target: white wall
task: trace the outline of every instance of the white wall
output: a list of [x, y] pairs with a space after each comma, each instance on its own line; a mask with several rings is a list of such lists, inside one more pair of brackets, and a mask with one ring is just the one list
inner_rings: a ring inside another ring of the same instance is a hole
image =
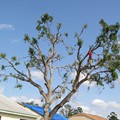
[[9, 117], [5, 116], [7, 117], [3, 116], [2, 115], [1, 120], [20, 120], [20, 119]]
[[20, 116], [8, 114], [0, 113], [1, 119], [2, 120], [18, 120], [22, 119], [29, 120], [39, 120], [41, 118], [33, 118]]
[[68, 119], [70, 120], [92, 120], [92, 119], [82, 116], [73, 116]]

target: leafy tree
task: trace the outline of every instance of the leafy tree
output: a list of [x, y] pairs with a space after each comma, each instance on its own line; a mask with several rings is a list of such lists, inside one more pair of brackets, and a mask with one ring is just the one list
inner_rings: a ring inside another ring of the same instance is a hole
[[32, 101], [30, 102], [26, 102], [26, 104], [35, 105], [35, 106], [39, 106], [40, 105], [34, 102], [36, 101]]
[[[104, 20], [100, 20], [99, 24], [101, 25], [101, 29], [100, 33], [96, 39], [95, 43], [88, 48], [86, 54], [83, 54], [82, 49], [83, 45], [83, 41], [81, 36], [88, 25], [83, 26], [80, 33], [76, 33], [75, 36], [76, 41], [74, 40], [75, 45], [71, 46], [67, 45], [65, 40], [69, 33], [62, 33], [61, 31], [62, 24], [58, 23], [56, 27], [56, 32], [53, 25], [53, 17], [47, 14], [43, 14], [37, 22], [36, 30], [38, 31], [38, 37], [31, 37], [26, 34], [24, 40], [29, 46], [28, 50], [28, 54], [24, 60], [19, 59], [15, 56], [10, 58], [9, 59], [5, 53], [0, 53], [0, 59], [4, 59], [4, 63], [5, 64], [1, 65], [1, 70], [5, 70], [5, 72], [1, 72], [1, 76], [3, 77], [3, 80], [7, 80], [10, 77], [15, 78], [16, 82], [16, 87], [21, 88], [22, 86], [19, 81], [21, 81], [29, 83], [38, 89], [39, 93], [43, 97], [45, 102], [44, 115], [43, 120], [51, 120], [53, 116], [65, 103], [69, 102], [74, 93], [76, 93], [80, 86], [86, 81], [92, 82], [96, 82], [96, 84], [100, 86], [104, 86], [104, 84], [111, 84], [118, 79], [118, 74], [120, 71], [120, 47], [118, 41], [118, 35], [120, 24], [118, 23], [112, 25], [108, 25]], [[33, 78], [31, 72], [32, 70], [36, 70], [40, 71], [43, 75], [43, 81], [36, 82]], [[52, 109], [51, 113], [49, 113], [50, 106], [58, 99], [61, 101]], [[71, 80], [70, 73], [76, 72], [75, 79]], [[54, 86], [55, 81], [57, 80], [58, 86]], [[61, 76], [61, 81], [59, 77], [55, 79], [55, 76]], [[25, 66], [25, 68], [21, 69], [20, 65]], [[43, 82], [45, 87], [43, 88], [42, 84], [39, 82]], [[64, 50], [64, 54], [62, 54], [61, 49]], [[70, 58], [75, 59], [73, 60], [69, 60]], [[85, 77], [81, 77], [82, 74]], [[54, 30], [54, 34], [53, 32], [52, 28]], [[92, 58], [92, 53], [94, 55]], [[65, 94], [63, 93], [68, 92]]]
[[110, 115], [109, 114], [107, 118], [110, 120], [119, 120], [117, 114], [115, 112], [111, 112]]
[[76, 114], [84, 112], [83, 111], [81, 107], [77, 107], [76, 109], [72, 108], [70, 104], [67, 104], [63, 106], [65, 107], [61, 109], [59, 113], [68, 118], [71, 116], [75, 115]]

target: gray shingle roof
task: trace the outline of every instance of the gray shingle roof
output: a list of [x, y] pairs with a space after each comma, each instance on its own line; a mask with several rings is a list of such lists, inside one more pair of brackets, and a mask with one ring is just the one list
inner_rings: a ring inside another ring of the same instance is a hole
[[0, 95], [0, 112], [5, 113], [13, 114], [25, 116], [33, 117], [37, 117], [39, 115], [26, 108], [13, 101], [1, 94]]

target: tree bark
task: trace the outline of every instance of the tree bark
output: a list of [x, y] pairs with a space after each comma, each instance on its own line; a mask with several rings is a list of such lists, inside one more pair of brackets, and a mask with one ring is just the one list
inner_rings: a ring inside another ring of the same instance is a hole
[[44, 110], [44, 115], [43, 120], [51, 120], [49, 117], [49, 113], [50, 115], [49, 110], [49, 104], [46, 104]]

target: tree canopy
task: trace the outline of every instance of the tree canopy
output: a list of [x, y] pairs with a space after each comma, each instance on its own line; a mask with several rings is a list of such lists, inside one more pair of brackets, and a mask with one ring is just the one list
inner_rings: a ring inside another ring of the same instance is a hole
[[117, 114], [115, 112], [111, 112], [110, 115], [109, 114], [107, 118], [110, 120], [119, 120]]
[[59, 113], [68, 118], [76, 114], [84, 112], [83, 111], [81, 107], [73, 108], [72, 108], [70, 104], [67, 104], [63, 106], [63, 107], [59, 112]]
[[[120, 43], [118, 38], [120, 26], [120, 24], [116, 23], [112, 25], [108, 25], [102, 18], [99, 22], [101, 29], [99, 34], [96, 39], [95, 43], [90, 46], [85, 54], [83, 54], [82, 47], [84, 47], [84, 40], [82, 40], [82, 35], [84, 31], [87, 27], [87, 25], [83, 25], [80, 33], [75, 33], [73, 44], [73, 46], [69, 46], [66, 40], [69, 35], [67, 32], [61, 32], [62, 24], [58, 23], [54, 29], [53, 22], [53, 17], [47, 14], [43, 14], [37, 22], [37, 26], [36, 29], [39, 34], [35, 37], [31, 37], [26, 33], [24, 37], [24, 42], [29, 45], [28, 52], [24, 60], [24, 61], [15, 56], [8, 58], [5, 53], [0, 53], [0, 58], [5, 62], [1, 66], [1, 70], [5, 70], [0, 74], [5, 81], [10, 77], [15, 78], [16, 82], [16, 87], [21, 89], [22, 85], [18, 81], [23, 81], [29, 83], [38, 89], [39, 93], [44, 98], [45, 104], [44, 111], [45, 109], [45, 114], [43, 118], [45, 120], [51, 120], [54, 114], [66, 103], [70, 101], [70, 99], [73, 95], [85, 81], [89, 81], [90, 83], [95, 82], [99, 86], [104, 86], [104, 84], [111, 84], [118, 79], [118, 75], [120, 71]], [[36, 70], [43, 74], [43, 80], [38, 82], [34, 81], [31, 71]], [[53, 108], [51, 113], [49, 113], [50, 106], [58, 99], [61, 101]], [[53, 86], [54, 82], [58, 81], [55, 77], [55, 75], [60, 76], [61, 80], [57, 86]], [[68, 59], [67, 58], [67, 62], [63, 63], [63, 60], [70, 56], [74, 56], [73, 62]], [[75, 79], [71, 79], [70, 74], [74, 72], [75, 74]], [[25, 66], [23, 70], [19, 69], [21, 65]], [[44, 85], [44, 90], [42, 87], [42, 82]], [[82, 74], [85, 77], [81, 77]], [[66, 92], [67, 90], [67, 94], [63, 94]], [[12, 70], [14, 72], [11, 72], [11, 68]], [[60, 98], [65, 97], [62, 99]]]

